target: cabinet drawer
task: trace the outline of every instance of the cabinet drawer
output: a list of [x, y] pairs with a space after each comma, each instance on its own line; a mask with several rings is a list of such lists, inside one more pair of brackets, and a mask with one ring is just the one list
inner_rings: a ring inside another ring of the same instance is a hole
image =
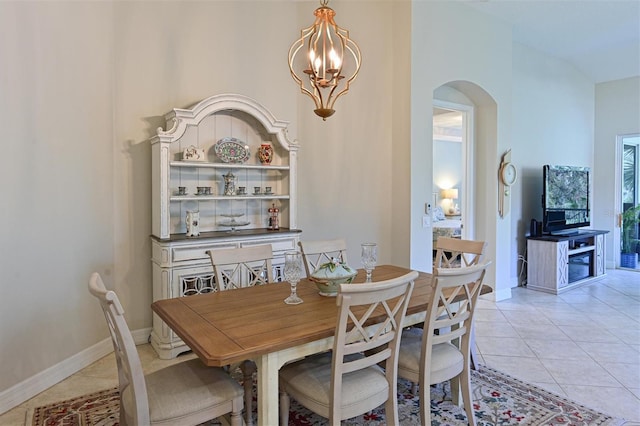
[[272, 243], [272, 248], [274, 252], [274, 253], [284, 251], [290, 251], [296, 249], [296, 244], [295, 240], [288, 240], [286, 241], [280, 241]]
[[198, 246], [182, 247], [172, 248], [172, 261], [175, 262], [190, 261], [194, 260], [209, 259], [209, 257], [206, 251], [211, 250], [227, 248], [234, 248], [237, 246], [232, 243], [224, 243], [220, 244], [210, 244]]
[[274, 254], [280, 252], [294, 250], [296, 246], [296, 239], [286, 239], [284, 240], [271, 240], [259, 241], [245, 242], [241, 243], [241, 247], [247, 247], [251, 246], [267, 244], [271, 244]]

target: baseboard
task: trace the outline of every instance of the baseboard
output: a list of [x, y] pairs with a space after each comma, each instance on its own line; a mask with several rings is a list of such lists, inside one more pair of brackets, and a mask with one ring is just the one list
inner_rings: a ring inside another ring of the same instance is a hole
[[[51, 367], [23, 381], [0, 393], [0, 415], [21, 404], [54, 385], [76, 373], [94, 362], [99, 360], [113, 351], [113, 346], [109, 337]], [[148, 343], [151, 329], [147, 328], [131, 332], [136, 345]]]
[[493, 301], [497, 302], [503, 300], [510, 299], [512, 296], [512, 288], [508, 288], [497, 291], [493, 291], [495, 292], [489, 294], [489, 296], [493, 296]]

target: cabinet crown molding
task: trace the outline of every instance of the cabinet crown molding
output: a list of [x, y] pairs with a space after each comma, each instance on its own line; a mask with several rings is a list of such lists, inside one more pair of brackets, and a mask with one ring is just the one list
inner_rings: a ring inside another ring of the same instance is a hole
[[232, 111], [241, 111], [257, 119], [269, 134], [275, 135], [280, 145], [288, 151], [297, 151], [298, 147], [297, 140], [290, 140], [288, 136], [288, 129], [289, 121], [279, 120], [267, 109], [255, 100], [247, 96], [238, 94], [218, 94], [205, 99], [187, 109], [176, 108], [165, 114], [166, 128], [158, 127], [157, 134], [150, 138], [151, 145], [162, 142], [171, 142], [181, 138], [189, 126], [198, 126], [203, 119], [218, 112], [227, 110]]

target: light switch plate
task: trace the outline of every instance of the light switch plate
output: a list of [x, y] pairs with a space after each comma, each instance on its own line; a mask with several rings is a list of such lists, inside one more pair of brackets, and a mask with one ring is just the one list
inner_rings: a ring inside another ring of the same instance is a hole
[[426, 215], [424, 215], [422, 219], [422, 224], [423, 228], [429, 228], [431, 225], [431, 220], [430, 216]]

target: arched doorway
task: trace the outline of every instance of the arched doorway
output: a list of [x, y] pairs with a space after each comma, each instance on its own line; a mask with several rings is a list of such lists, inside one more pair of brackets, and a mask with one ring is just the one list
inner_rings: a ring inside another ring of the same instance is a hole
[[[499, 218], [497, 210], [498, 202], [497, 180], [500, 156], [509, 146], [505, 136], [508, 132], [509, 124], [507, 111], [501, 115], [502, 121], [498, 123], [498, 105], [495, 99], [482, 87], [470, 81], [452, 81], [437, 87], [433, 90], [430, 105], [420, 103], [421, 115], [430, 117], [428, 122], [421, 121], [419, 125], [424, 126], [422, 130], [414, 130], [414, 134], [424, 137], [412, 139], [411, 179], [412, 183], [411, 194], [412, 208], [410, 256], [412, 269], [432, 271], [433, 230], [424, 226], [422, 206], [431, 205], [434, 185], [432, 173], [433, 169], [433, 139], [432, 125], [434, 100], [470, 106], [473, 110], [473, 159], [467, 166], [468, 191], [475, 194], [468, 207], [474, 212], [470, 226], [474, 228], [473, 238], [488, 242], [486, 258], [493, 262], [493, 266], [485, 278], [486, 282], [495, 285], [496, 291], [491, 295], [498, 300], [510, 297], [511, 282], [510, 249], [509, 244], [497, 244], [502, 240], [509, 241], [508, 235], [511, 231], [511, 220]], [[422, 163], [421, 159], [429, 158], [431, 165]]]

